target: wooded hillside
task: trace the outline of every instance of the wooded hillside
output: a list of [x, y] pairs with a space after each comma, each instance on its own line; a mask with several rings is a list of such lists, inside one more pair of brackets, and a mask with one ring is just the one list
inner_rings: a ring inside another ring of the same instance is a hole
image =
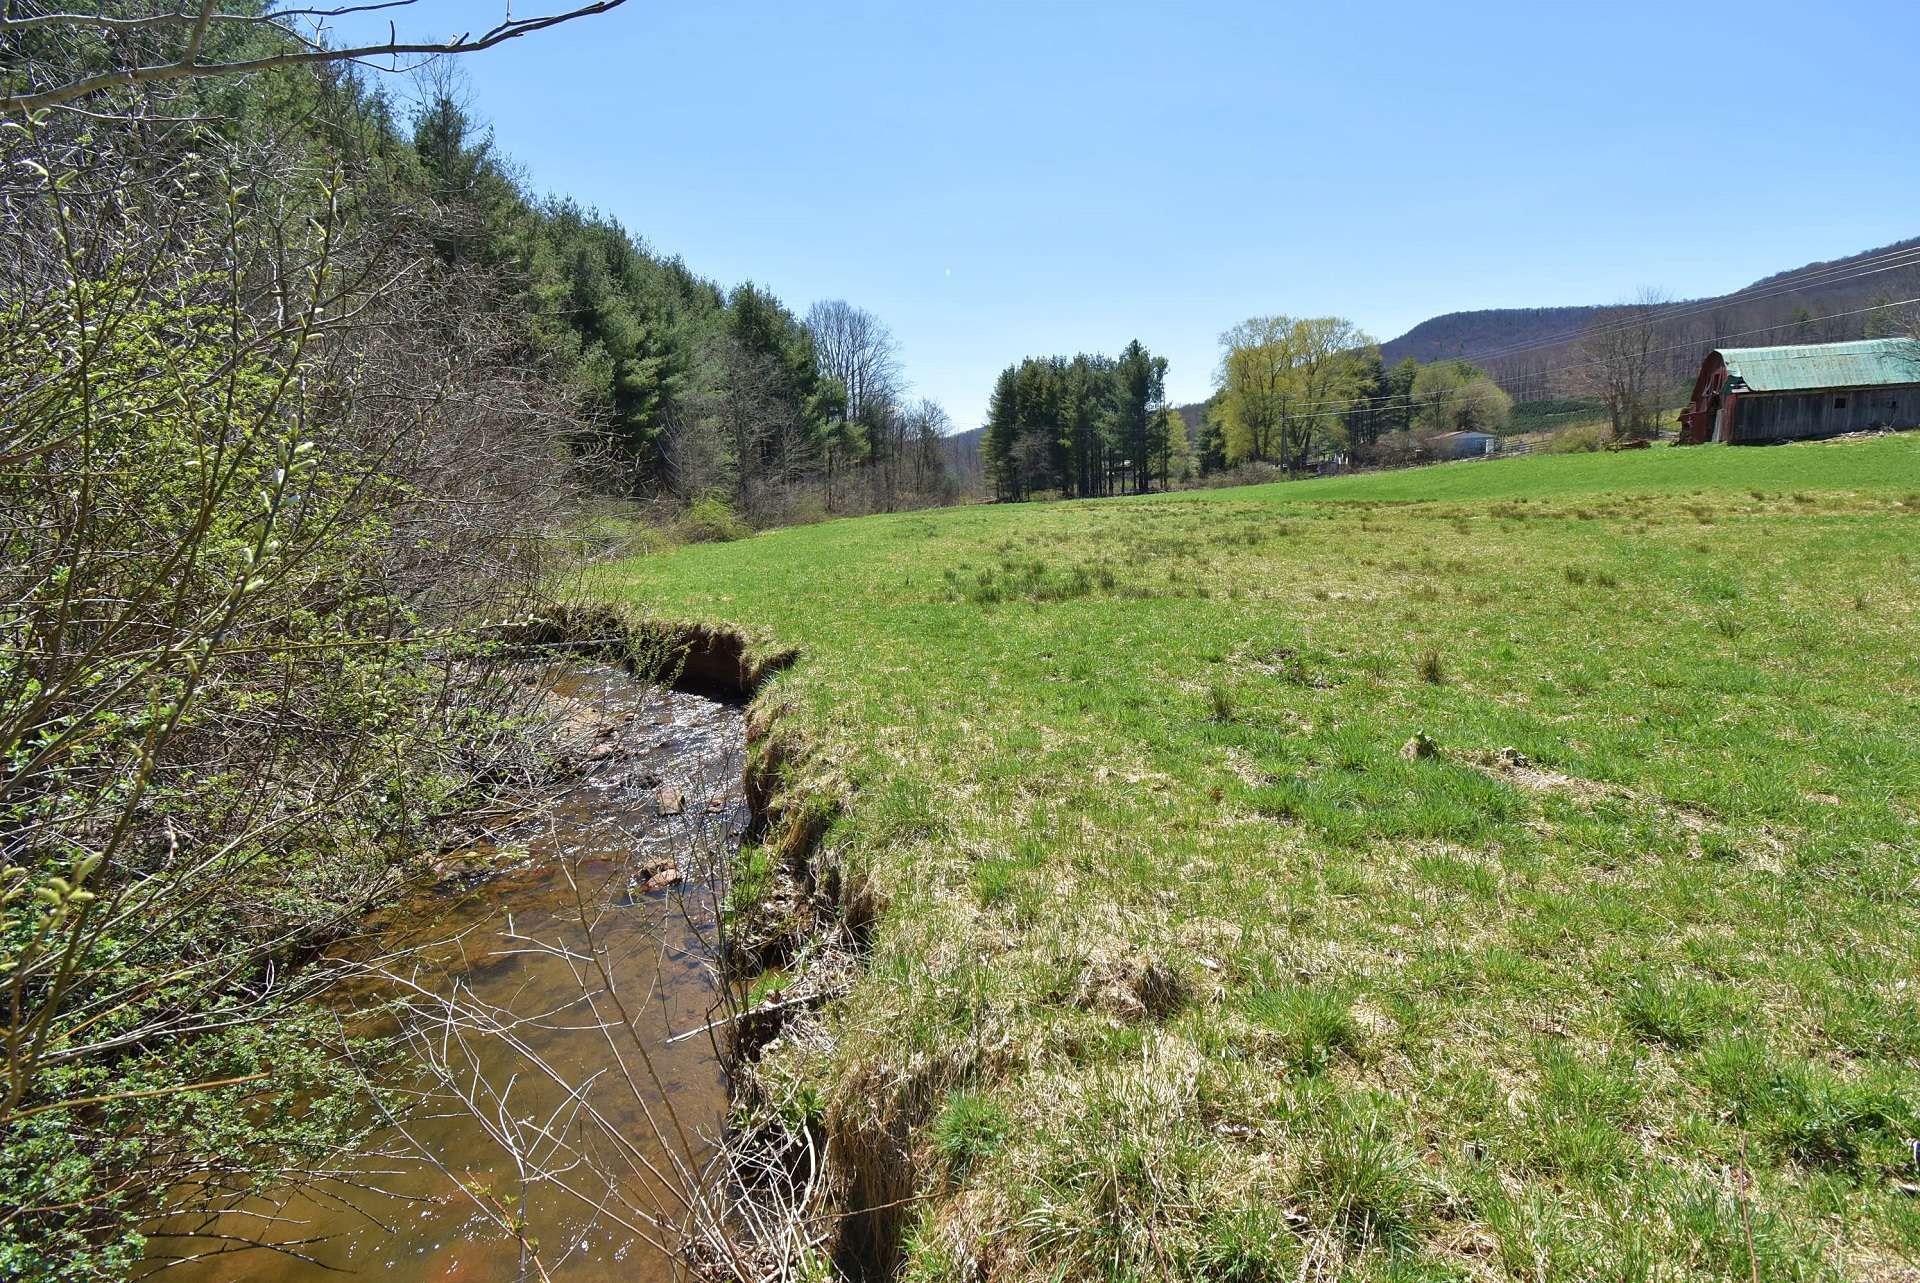
[[[1730, 294], [1672, 302], [1660, 312], [1663, 371], [1674, 382], [1691, 378], [1705, 349], [1730, 341], [1754, 345], [1847, 340], [1893, 330], [1899, 308], [1876, 306], [1920, 297], [1920, 237], [1771, 275]], [[1575, 348], [1591, 326], [1631, 316], [1632, 304], [1478, 310], [1440, 315], [1381, 345], [1382, 358], [1389, 367], [1408, 356], [1424, 363], [1453, 358], [1467, 359], [1487, 370], [1519, 402], [1552, 399], [1569, 391], [1569, 367], [1579, 360]]]

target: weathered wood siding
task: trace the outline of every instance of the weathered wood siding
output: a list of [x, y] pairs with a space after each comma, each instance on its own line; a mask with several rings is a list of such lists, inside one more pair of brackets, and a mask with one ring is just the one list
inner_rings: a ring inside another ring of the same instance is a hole
[[1737, 442], [1764, 442], [1819, 437], [1861, 430], [1920, 427], [1920, 385], [1831, 390], [1817, 393], [1743, 394], [1738, 403], [1735, 436]]

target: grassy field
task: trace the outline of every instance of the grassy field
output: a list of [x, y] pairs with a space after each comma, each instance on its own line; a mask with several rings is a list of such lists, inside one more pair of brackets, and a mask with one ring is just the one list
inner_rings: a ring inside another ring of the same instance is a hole
[[762, 1068], [782, 1108], [825, 1121], [845, 1156], [905, 1150], [915, 1196], [899, 1208], [908, 1279], [1920, 1279], [1920, 704], [1920, 438], [1857, 443], [1527, 458], [1170, 497], [951, 510], [820, 524], [620, 564], [595, 589], [666, 615], [735, 624], [799, 647], [803, 658], [763, 695], [849, 798], [825, 848], [882, 907], [866, 977], [828, 1010], [822, 1036], [779, 1043]]

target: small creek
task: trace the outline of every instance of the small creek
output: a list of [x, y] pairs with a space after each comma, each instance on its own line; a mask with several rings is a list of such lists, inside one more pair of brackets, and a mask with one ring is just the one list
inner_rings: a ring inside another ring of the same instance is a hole
[[[523, 1274], [520, 1248], [494, 1215], [522, 1216], [554, 1283], [645, 1282], [685, 1275], [654, 1242], [647, 1215], [677, 1223], [679, 1210], [667, 1188], [676, 1169], [706, 1161], [728, 1106], [725, 1079], [706, 1025], [717, 1016], [717, 987], [707, 962], [714, 923], [713, 859], [735, 850], [749, 819], [743, 790], [744, 716], [741, 709], [696, 695], [643, 687], [614, 667], [580, 664], [561, 669], [552, 689], [592, 761], [586, 775], [541, 815], [502, 832], [497, 848], [526, 855], [498, 878], [422, 891], [387, 913], [355, 951], [368, 960], [417, 949], [392, 967], [417, 984], [414, 1025], [451, 994], [461, 1015], [411, 1043], [414, 1069], [435, 1058], [465, 1087], [466, 1104], [439, 1090], [380, 1129], [366, 1150], [346, 1157], [336, 1179], [256, 1202], [207, 1223], [171, 1219], [152, 1246], [157, 1258], [218, 1251], [222, 1235], [266, 1236], [290, 1249], [231, 1252], [172, 1266], [155, 1276], [171, 1283], [312, 1283], [361, 1276], [389, 1281], [514, 1280]], [[525, 1181], [499, 1136], [509, 1133], [558, 1179]], [[610, 998], [591, 958], [596, 948], [619, 995]], [[496, 1020], [513, 1028], [511, 1038], [480, 1028]], [[394, 986], [369, 981], [362, 1000]], [[574, 1098], [556, 1079], [585, 1088]]]

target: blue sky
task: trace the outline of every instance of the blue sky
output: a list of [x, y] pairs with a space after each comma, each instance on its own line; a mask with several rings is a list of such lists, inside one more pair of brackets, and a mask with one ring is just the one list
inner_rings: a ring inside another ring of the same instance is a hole
[[[1171, 359], [1169, 394], [1183, 402], [1208, 393], [1221, 331], [1251, 314], [1343, 314], [1382, 340], [1445, 310], [1616, 301], [1650, 285], [1683, 297], [1723, 292], [1770, 273], [1920, 234], [1920, 143], [1911, 73], [1920, 4], [1432, 3], [992, 4], [630, 3], [622, 9], [465, 59], [477, 106], [536, 191], [567, 192], [725, 285], [754, 279], [802, 313], [814, 299], [844, 297], [879, 314], [897, 334], [915, 393], [941, 400], [961, 428], [977, 425], [995, 373], [1022, 355], [1117, 349], [1134, 336]], [[499, 7], [425, 0], [396, 17], [404, 36], [485, 27]]]

